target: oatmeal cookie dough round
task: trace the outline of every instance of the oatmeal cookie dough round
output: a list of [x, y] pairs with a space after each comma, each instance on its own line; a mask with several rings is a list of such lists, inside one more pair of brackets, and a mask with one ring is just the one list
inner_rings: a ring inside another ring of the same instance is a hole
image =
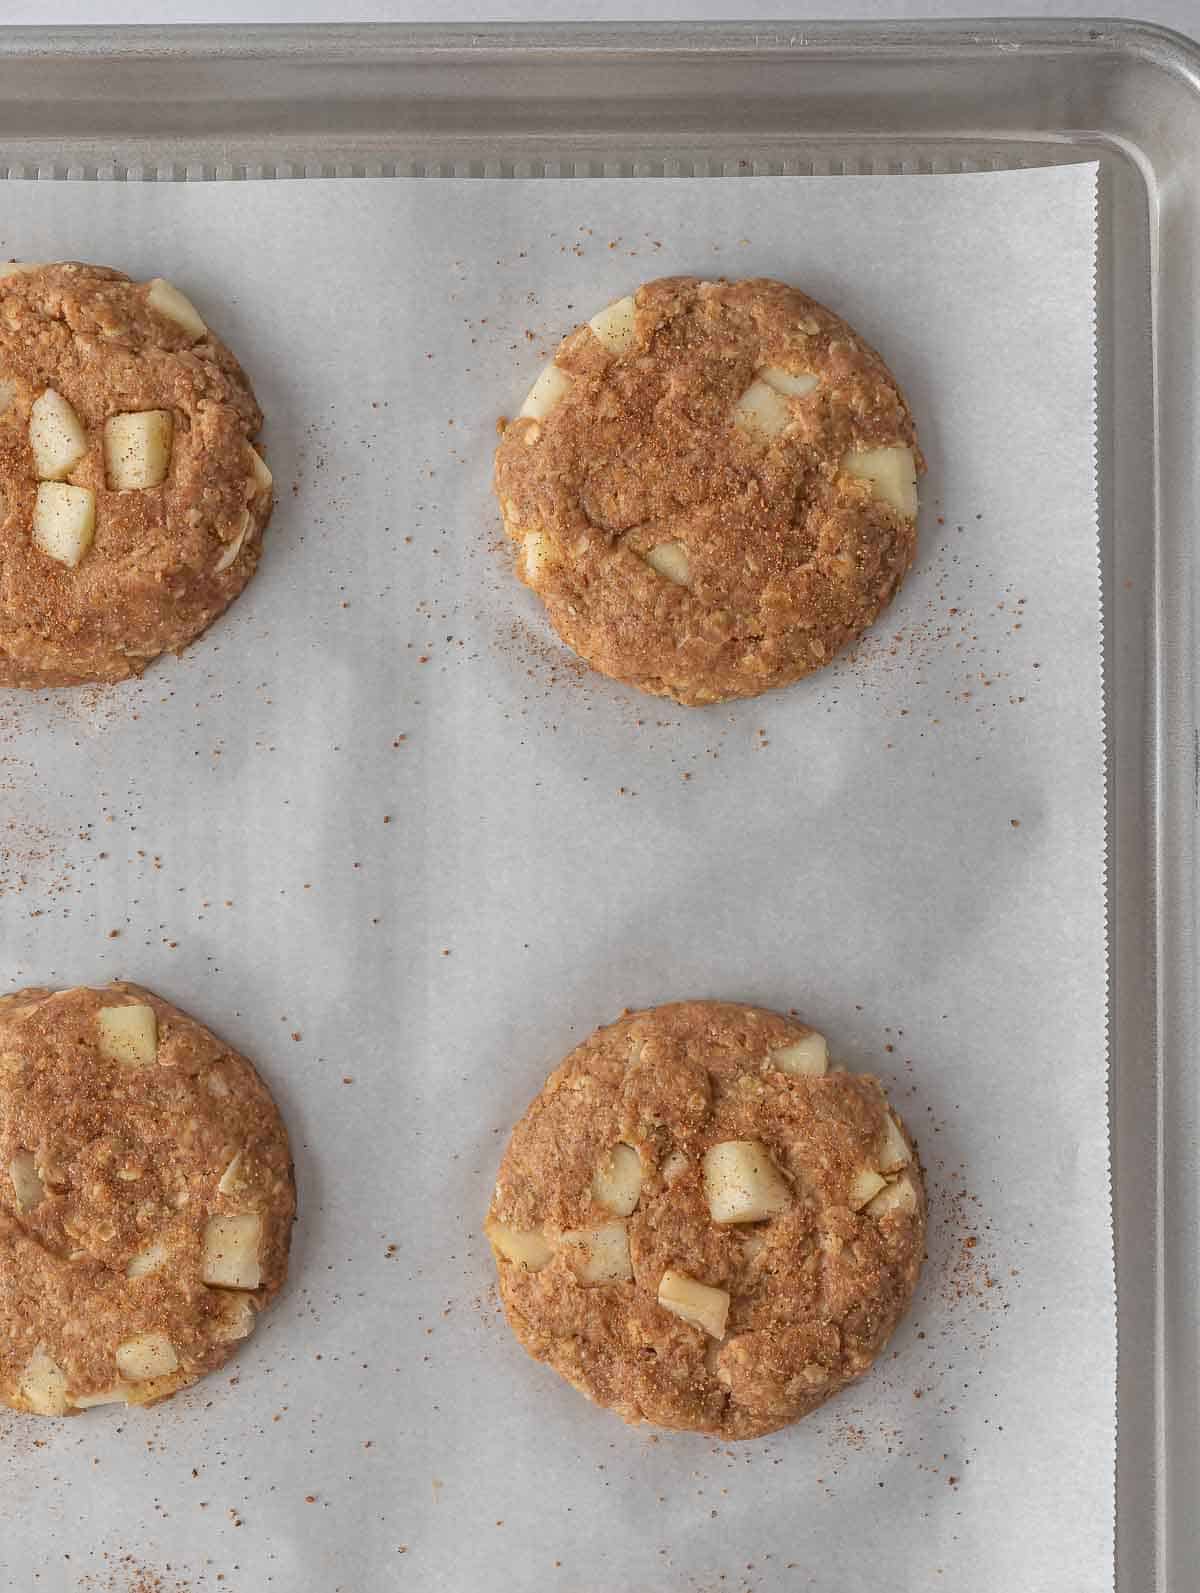
[[732, 282], [679, 277], [650, 281], [569, 334], [535, 384], [518, 418], [505, 427], [496, 458], [495, 483], [508, 536], [518, 545], [518, 574], [541, 597], [561, 638], [600, 672], [691, 706], [756, 695], [817, 670], [873, 622], [892, 597], [915, 555], [919, 453], [909, 408], [884, 362], [846, 323], [795, 288], [765, 278]]
[[180, 650], [208, 626], [240, 592], [254, 572], [272, 505], [271, 474], [253, 444], [263, 419], [241, 367], [181, 292], [163, 279], [137, 283], [113, 270], [77, 263], [0, 266], [0, 687], [36, 687], [117, 681], [140, 672], [164, 650]]
[[626, 1419], [738, 1439], [760, 1436], [805, 1415], [869, 1369], [909, 1305], [923, 1260], [926, 1208], [921, 1169], [911, 1141], [876, 1080], [829, 1066], [824, 1038], [801, 1023], [756, 1008], [698, 1000], [635, 1013], [597, 1031], [564, 1060], [515, 1129], [505, 1153], [485, 1227], [495, 1255], [501, 1296], [511, 1328], [533, 1358], [547, 1362], [588, 1397]]
[[54, 1417], [113, 1402], [142, 1405], [162, 1400], [224, 1363], [284, 1282], [295, 1198], [287, 1135], [275, 1105], [252, 1065], [187, 1015], [135, 984], [114, 984], [103, 989], [25, 989], [0, 1000], [0, 1401], [19, 1411]]

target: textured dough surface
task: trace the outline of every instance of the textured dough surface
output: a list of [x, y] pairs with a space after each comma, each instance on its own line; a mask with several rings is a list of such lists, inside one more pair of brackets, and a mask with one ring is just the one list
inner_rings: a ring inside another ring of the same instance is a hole
[[[117, 1348], [146, 1335], [163, 1335], [179, 1363], [170, 1374], [128, 1384], [121, 1395], [129, 1404], [153, 1403], [220, 1366], [284, 1283], [295, 1199], [287, 1134], [272, 1099], [252, 1065], [187, 1015], [134, 984], [114, 984], [103, 989], [23, 990], [0, 1000], [0, 1400], [18, 1410], [32, 1409], [21, 1383], [34, 1357], [49, 1357], [64, 1379], [68, 1400], [107, 1393], [123, 1383]], [[261, 1217], [260, 1284], [254, 1289], [211, 1288], [201, 1281], [204, 1239], [211, 1218], [253, 1214]], [[157, 1059], [143, 1067], [105, 1057], [98, 1046], [97, 1012], [118, 1004], [148, 1004], [157, 1019]], [[18, 1200], [9, 1170], [21, 1154], [31, 1154], [42, 1193], [30, 1210]], [[158, 1264], [141, 1276], [129, 1277], [130, 1262], [149, 1251]]]
[[[817, 670], [873, 622], [894, 594], [915, 555], [916, 525], [842, 467], [847, 453], [897, 445], [912, 449], [914, 469], [922, 468], [909, 409], [885, 363], [845, 322], [796, 289], [772, 280], [708, 281], [684, 277], [655, 280], [637, 289], [632, 346], [614, 355], [585, 324], [563, 339], [554, 364], [572, 378], [564, 397], [542, 418], [519, 418], [506, 426], [496, 457], [495, 482], [507, 533], [517, 544], [539, 532], [538, 556], [518, 557], [518, 574], [543, 600], [560, 637], [596, 669], [648, 691], [695, 705], [754, 695]], [[784, 431], [764, 442], [732, 423], [734, 407], [764, 369], [810, 372], [818, 381], [808, 396], [778, 396], [790, 418]], [[686, 586], [663, 578], [645, 558], [652, 548], [677, 542], [684, 547], [691, 578]]]
[[[227, 607], [253, 575], [272, 504], [271, 490], [254, 476], [250, 445], [263, 420], [249, 383], [233, 355], [210, 331], [197, 338], [148, 303], [150, 287], [105, 268], [65, 262], [0, 276], [0, 385], [14, 396], [0, 415], [0, 686], [33, 687], [116, 681], [141, 672], [160, 652], [183, 649]], [[49, 388], [67, 400], [84, 429], [87, 450], [65, 479], [95, 494], [95, 532], [90, 548], [73, 568], [45, 554], [31, 537], [39, 475], [28, 435], [32, 407]], [[173, 418], [170, 466], [162, 484], [137, 490], [110, 491], [105, 471], [104, 423], [115, 415], [163, 410]], [[243, 541], [225, 568], [217, 568], [240, 535]]]
[[[545, 1235], [553, 1257], [534, 1271], [496, 1252], [500, 1292], [511, 1329], [532, 1356], [548, 1363], [591, 1399], [633, 1423], [643, 1421], [736, 1439], [760, 1436], [805, 1415], [870, 1368], [910, 1303], [925, 1251], [925, 1198], [919, 1164], [906, 1135], [909, 1165], [888, 1175], [911, 1185], [911, 1209], [875, 1215], [851, 1209], [853, 1183], [862, 1170], [887, 1161], [889, 1109], [878, 1081], [839, 1070], [809, 1078], [782, 1073], [770, 1054], [810, 1033], [802, 1024], [759, 1009], [716, 1002], [687, 1002], [636, 1013], [598, 1031], [565, 1058], [515, 1129], [502, 1161], [488, 1222]], [[642, 1167], [641, 1197], [626, 1223], [633, 1278], [599, 1285], [580, 1283], [576, 1253], [561, 1235], [617, 1221], [594, 1200], [593, 1171], [618, 1141], [635, 1147]], [[726, 1226], [712, 1221], [701, 1162], [712, 1145], [751, 1140], [764, 1147], [791, 1196], [787, 1208], [765, 1221]], [[668, 1269], [730, 1294], [724, 1339], [716, 1340], [658, 1304], [660, 1281]]]

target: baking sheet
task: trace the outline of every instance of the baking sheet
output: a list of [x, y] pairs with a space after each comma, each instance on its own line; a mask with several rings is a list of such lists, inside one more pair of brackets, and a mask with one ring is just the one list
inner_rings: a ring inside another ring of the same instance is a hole
[[[231, 614], [188, 654], [125, 689], [4, 698], [0, 719], [4, 968], [13, 982], [142, 979], [260, 1060], [293, 1129], [302, 1201], [291, 1288], [227, 1372], [151, 1413], [97, 1412], [64, 1425], [0, 1419], [5, 1517], [0, 1564], [12, 1585], [132, 1589], [152, 1574], [179, 1589], [640, 1589], [1102, 1586], [1112, 1579], [1114, 1320], [1107, 1165], [1103, 738], [1096, 527], [1093, 303], [1095, 168], [890, 179], [8, 184], [0, 249], [23, 258], [86, 257], [175, 278], [245, 361], [268, 415], [267, 447], [280, 496], [263, 570]], [[874, 1377], [789, 1433], [730, 1449], [696, 1437], [628, 1431], [522, 1356], [498, 1317], [478, 1226], [506, 1129], [568, 1046], [621, 1009], [691, 994], [793, 1007], [828, 1032], [843, 1059], [881, 1074], [919, 1137], [934, 1200], [929, 1265], [912, 1315]], [[672, 271], [785, 276], [831, 304], [883, 349], [914, 404], [928, 458], [919, 564], [884, 623], [829, 673], [759, 701], [696, 713], [644, 698], [574, 668], [507, 570], [487, 489], [496, 414], [512, 410], [560, 331], [645, 277]]]

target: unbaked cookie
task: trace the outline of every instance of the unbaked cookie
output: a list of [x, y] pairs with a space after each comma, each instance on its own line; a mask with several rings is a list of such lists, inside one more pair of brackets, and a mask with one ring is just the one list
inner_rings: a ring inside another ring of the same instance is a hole
[[560, 636], [596, 670], [690, 706], [755, 695], [818, 670], [874, 621], [896, 591], [915, 554], [919, 453], [909, 408], [884, 362], [845, 322], [796, 289], [772, 280], [708, 281], [684, 277], [651, 281], [567, 335], [501, 439], [494, 479], [507, 533], [518, 546], [518, 574], [540, 595]]
[[0, 1401], [20, 1411], [57, 1416], [107, 1403], [150, 1405], [222, 1365], [284, 1283], [295, 1199], [287, 1135], [272, 1099], [251, 1064], [186, 1015], [137, 985], [115, 984], [103, 989], [23, 990], [0, 1000]]
[[252, 443], [263, 419], [242, 368], [180, 291], [161, 278], [141, 284], [107, 268], [69, 263], [0, 266], [0, 686], [34, 687], [116, 681], [140, 672], [164, 650], [180, 650], [226, 608], [253, 575], [272, 504], [272, 475]]
[[926, 1205], [921, 1171], [912, 1143], [877, 1081], [829, 1066], [824, 1037], [799, 1023], [760, 1009], [715, 1002], [687, 1002], [633, 1014], [593, 1034], [556, 1069], [511, 1136], [485, 1226], [497, 1261], [501, 1296], [512, 1331], [535, 1359], [546, 1361], [587, 1396], [626, 1419], [738, 1439], [763, 1435], [811, 1411], [870, 1368], [909, 1304], [923, 1259]]

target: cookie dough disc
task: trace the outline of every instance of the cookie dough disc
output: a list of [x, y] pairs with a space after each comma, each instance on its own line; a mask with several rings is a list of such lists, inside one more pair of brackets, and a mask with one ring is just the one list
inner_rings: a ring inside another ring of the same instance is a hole
[[24, 990], [0, 1000], [0, 1401], [20, 1411], [59, 1416], [104, 1403], [151, 1404], [222, 1365], [284, 1283], [295, 1201], [287, 1134], [269, 1094], [251, 1064], [182, 1012], [135, 985], [116, 984], [104, 989]]
[[892, 597], [913, 559], [916, 543], [916, 474], [923, 468], [908, 407], [885, 363], [846, 323], [793, 287], [763, 279], [734, 282], [671, 278], [649, 282], [568, 335], [503, 437], [496, 456], [495, 486], [521, 578], [539, 594], [559, 635], [598, 671], [691, 706], [756, 695], [817, 670], [873, 622]]
[[535, 1359], [546, 1361], [587, 1396], [626, 1419], [738, 1439], [763, 1435], [808, 1413], [870, 1368], [910, 1303], [923, 1257], [926, 1207], [921, 1171], [913, 1145], [877, 1081], [828, 1066], [824, 1038], [801, 1024], [757, 1008], [691, 1001], [634, 1014], [598, 1031], [567, 1057], [517, 1126], [505, 1153], [485, 1228], [495, 1253], [501, 1296], [512, 1331]]
[[263, 420], [245, 374], [182, 293], [164, 280], [136, 283], [114, 270], [74, 264], [0, 266], [0, 686], [33, 687], [116, 681], [138, 673], [162, 651], [182, 649], [228, 606], [254, 573], [272, 504], [271, 474], [252, 444]]

